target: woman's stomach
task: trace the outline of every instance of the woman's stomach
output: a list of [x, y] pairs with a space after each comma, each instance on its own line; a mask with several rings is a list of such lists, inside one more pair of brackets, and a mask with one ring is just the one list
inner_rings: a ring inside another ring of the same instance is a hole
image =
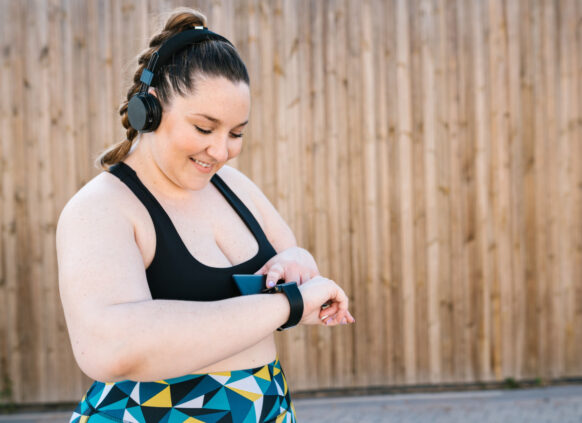
[[226, 371], [250, 369], [265, 365], [275, 360], [277, 356], [274, 334], [272, 333], [256, 344], [234, 355], [222, 360], [216, 362], [206, 367], [192, 370], [190, 374], [210, 373]]

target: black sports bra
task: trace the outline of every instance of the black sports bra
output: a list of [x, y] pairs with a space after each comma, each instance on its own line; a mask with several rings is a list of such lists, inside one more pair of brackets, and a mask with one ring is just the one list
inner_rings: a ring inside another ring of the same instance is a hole
[[231, 277], [234, 274], [253, 274], [277, 253], [266, 237], [258, 222], [244, 204], [216, 173], [211, 180], [255, 236], [259, 246], [257, 254], [249, 260], [234, 266], [223, 268], [210, 267], [199, 262], [188, 251], [171, 220], [161, 205], [140, 180], [135, 171], [122, 161], [112, 166], [109, 171], [128, 186], [148, 210], [154, 224], [156, 235], [156, 248], [153, 260], [146, 270], [146, 274], [152, 298], [157, 299], [170, 299], [200, 301], [215, 301], [240, 295]]

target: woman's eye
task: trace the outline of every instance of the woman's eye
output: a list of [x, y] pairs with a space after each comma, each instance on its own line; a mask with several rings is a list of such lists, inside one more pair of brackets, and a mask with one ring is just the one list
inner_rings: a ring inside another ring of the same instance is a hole
[[240, 134], [234, 133], [229, 134], [231, 135], [231, 137], [236, 138], [240, 138], [244, 135], [241, 133]]
[[197, 126], [198, 125], [194, 125], [195, 127], [200, 133], [205, 134], [209, 134], [213, 131], [209, 130], [206, 130]]

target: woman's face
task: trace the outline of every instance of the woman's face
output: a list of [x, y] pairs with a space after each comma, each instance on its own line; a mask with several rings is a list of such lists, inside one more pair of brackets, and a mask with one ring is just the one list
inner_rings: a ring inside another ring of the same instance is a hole
[[194, 94], [183, 96], [176, 94], [169, 104], [165, 106], [160, 124], [154, 133], [151, 146], [151, 151], [155, 162], [168, 179], [180, 188], [190, 190], [199, 190], [205, 187], [211, 178], [226, 162], [239, 154], [242, 147], [242, 134], [249, 117], [250, 105], [250, 87], [244, 82], [234, 83], [222, 77], [198, 78]]

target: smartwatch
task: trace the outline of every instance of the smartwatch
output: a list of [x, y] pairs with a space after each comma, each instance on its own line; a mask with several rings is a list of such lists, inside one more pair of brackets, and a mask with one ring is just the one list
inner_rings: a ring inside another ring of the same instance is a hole
[[282, 293], [286, 295], [290, 305], [290, 315], [288, 321], [276, 330], [281, 331], [296, 326], [300, 321], [303, 315], [304, 307], [302, 296], [296, 282], [289, 282], [285, 283], [280, 283], [271, 288], [264, 290], [265, 293]]

